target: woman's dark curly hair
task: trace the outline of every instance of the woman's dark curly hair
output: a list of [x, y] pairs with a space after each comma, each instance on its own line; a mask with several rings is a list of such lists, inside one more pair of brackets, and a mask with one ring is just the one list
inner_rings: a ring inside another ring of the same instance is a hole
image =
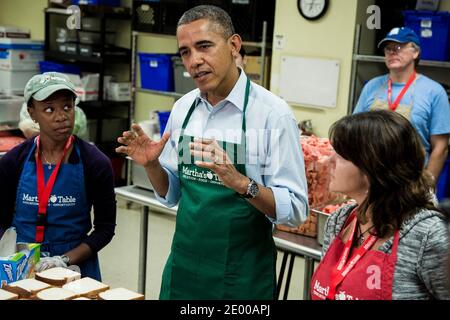
[[387, 110], [381, 110], [355, 114], [342, 118], [332, 125], [329, 134], [331, 143], [338, 154], [358, 167], [367, 177], [370, 184], [366, 199], [358, 207], [358, 219], [366, 222], [366, 213], [370, 210], [376, 233], [379, 237], [384, 237], [399, 229], [403, 221], [412, 216], [420, 209], [424, 208], [439, 211], [432, 202], [432, 195], [430, 191], [433, 184], [430, 174], [424, 169], [425, 151], [417, 134], [408, 120], [398, 113]]

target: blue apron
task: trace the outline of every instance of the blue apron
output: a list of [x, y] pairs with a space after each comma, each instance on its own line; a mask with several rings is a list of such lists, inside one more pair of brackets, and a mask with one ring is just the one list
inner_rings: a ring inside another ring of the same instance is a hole
[[[84, 171], [78, 146], [74, 142], [74, 147], [80, 160], [77, 164], [62, 163], [49, 200], [47, 212], [47, 220], [44, 241], [41, 245], [41, 252], [47, 253], [51, 256], [64, 254], [81, 244], [91, 229], [90, 208], [87, 201], [85, 190]], [[35, 243], [36, 227], [38, 212], [36, 162], [31, 160], [34, 155], [36, 147], [36, 142], [28, 154], [23, 168], [17, 190], [16, 209], [12, 225], [17, 229], [17, 242]], [[89, 277], [101, 281], [100, 269], [97, 254], [93, 254], [89, 259], [77, 265], [81, 268], [82, 277]], [[56, 166], [52, 165], [50, 169], [44, 164], [44, 175], [46, 183]]]

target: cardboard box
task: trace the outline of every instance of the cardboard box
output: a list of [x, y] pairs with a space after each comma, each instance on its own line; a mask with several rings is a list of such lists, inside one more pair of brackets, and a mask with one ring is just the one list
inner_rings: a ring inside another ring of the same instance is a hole
[[34, 243], [27, 244], [23, 244], [17, 243], [17, 253], [15, 254], [7, 260], [0, 260], [0, 288], [4, 286], [5, 284], [21, 280], [32, 277], [34, 274], [34, 269], [35, 265], [39, 262], [40, 256], [40, 244]]
[[111, 82], [109, 83], [108, 84], [107, 95], [107, 99], [113, 101], [130, 101], [131, 99], [131, 83], [129, 82]]
[[99, 73], [93, 74], [87, 74], [82, 77], [74, 74], [66, 74], [74, 85], [78, 96], [81, 101], [94, 101], [98, 100], [99, 96]]
[[30, 38], [30, 31], [29, 29], [25, 29], [12, 26], [0, 26], [0, 38], [19, 38], [26, 39]]
[[40, 41], [34, 41], [26, 39], [16, 39], [0, 38], [0, 69], [5, 70], [39, 71], [39, 61], [44, 60], [44, 44]]
[[245, 63], [244, 70], [247, 76], [254, 82], [261, 85], [267, 89], [269, 85], [269, 78], [270, 62], [269, 57], [265, 58], [264, 78], [261, 82], [261, 56], [245, 56]]

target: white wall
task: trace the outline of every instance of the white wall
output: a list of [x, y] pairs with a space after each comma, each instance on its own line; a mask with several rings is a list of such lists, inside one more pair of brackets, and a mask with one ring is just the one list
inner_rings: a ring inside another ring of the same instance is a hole
[[289, 55], [340, 60], [340, 71], [337, 107], [333, 109], [315, 109], [302, 106], [293, 106], [297, 121], [311, 119], [314, 131], [318, 136], [327, 136], [329, 127], [332, 123], [346, 114], [348, 105], [354, 34], [357, 12], [357, 0], [331, 1], [328, 11], [323, 17], [316, 21], [308, 21], [299, 14], [296, 0], [277, 0], [276, 5], [274, 36], [281, 35], [285, 40], [284, 46], [281, 50], [274, 47], [272, 55], [271, 84], [270, 89], [275, 93], [279, 93], [280, 62], [283, 55]]

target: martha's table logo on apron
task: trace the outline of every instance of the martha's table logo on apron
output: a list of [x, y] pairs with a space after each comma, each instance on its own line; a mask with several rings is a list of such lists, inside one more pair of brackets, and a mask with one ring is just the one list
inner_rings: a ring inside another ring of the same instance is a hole
[[[72, 196], [62, 196], [52, 195], [49, 199], [49, 206], [58, 207], [69, 207], [76, 206], [77, 200], [78, 199]], [[30, 194], [23, 193], [22, 198], [22, 200], [23, 204], [32, 205], [38, 205], [38, 197], [29, 195]]]
[[191, 169], [191, 168], [187, 166], [183, 166], [182, 170], [183, 178], [200, 182], [207, 183], [211, 183], [219, 185], [223, 185], [222, 181], [219, 179], [218, 175], [213, 172], [209, 170], [198, 170], [197, 168]]
[[[325, 300], [328, 295], [330, 288], [329, 286], [322, 286], [322, 284], [317, 280], [316, 279], [314, 285], [313, 289], [313, 293], [322, 299]], [[339, 292], [335, 294], [335, 300], [359, 300], [359, 299], [348, 294], [344, 291], [340, 290]]]

